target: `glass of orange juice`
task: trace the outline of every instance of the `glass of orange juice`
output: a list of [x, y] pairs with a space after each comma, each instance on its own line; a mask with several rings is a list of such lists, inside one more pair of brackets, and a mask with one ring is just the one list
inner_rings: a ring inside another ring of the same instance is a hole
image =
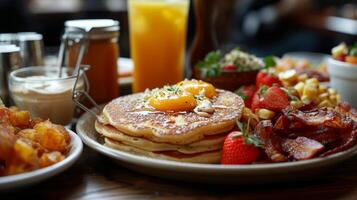
[[131, 56], [134, 62], [134, 72], [133, 91], [138, 92], [143, 91], [147, 88], [153, 88], [160, 87], [167, 84], [173, 84], [183, 79], [184, 73], [184, 61], [187, 23], [189, 3], [189, 0], [129, 0], [129, 24], [130, 34]]

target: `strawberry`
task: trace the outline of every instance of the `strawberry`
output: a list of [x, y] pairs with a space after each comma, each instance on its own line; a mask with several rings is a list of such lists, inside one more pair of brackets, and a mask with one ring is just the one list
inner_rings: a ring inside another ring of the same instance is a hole
[[254, 113], [258, 107], [259, 109], [259, 90], [257, 90], [254, 94], [252, 100], [251, 108]]
[[237, 90], [234, 92], [238, 95], [243, 99], [246, 107], [251, 108], [253, 98], [255, 91], [255, 85], [251, 85], [249, 86], [242, 86]]
[[252, 104], [252, 108], [253, 112], [255, 112], [257, 108], [264, 108], [272, 111], [276, 111], [278, 112], [287, 107], [290, 105], [289, 98], [289, 96], [280, 88], [276, 86], [271, 87], [269, 88], [265, 86], [262, 86], [255, 94], [253, 98]]
[[236, 71], [237, 69], [238, 68], [234, 65], [227, 65], [223, 67], [223, 71]]
[[261, 85], [272, 86], [274, 84], [281, 85], [281, 83], [277, 76], [276, 76], [273, 74], [267, 72], [263, 70], [259, 72], [256, 77], [256, 86], [258, 89]]
[[240, 125], [240, 127], [241, 131], [234, 131], [229, 134], [226, 138], [223, 145], [222, 155], [221, 160], [221, 164], [249, 164], [257, 160], [260, 153], [259, 149], [256, 147], [261, 145], [257, 138], [253, 136], [248, 134], [243, 125]]

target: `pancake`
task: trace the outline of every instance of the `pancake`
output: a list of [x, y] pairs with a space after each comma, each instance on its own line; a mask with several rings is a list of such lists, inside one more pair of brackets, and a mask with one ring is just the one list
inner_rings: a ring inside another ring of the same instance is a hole
[[164, 112], [158, 111], [145, 107], [143, 101], [146, 93], [139, 93], [117, 98], [106, 105], [103, 110], [102, 115], [97, 119], [100, 123], [113, 126], [120, 132], [130, 136], [144, 138], [154, 142], [158, 142], [171, 144], [184, 145], [190, 144], [203, 139], [208, 135], [226, 133], [234, 128], [236, 121], [240, 118], [244, 104], [243, 100], [237, 95], [231, 92], [222, 90], [216, 90], [217, 96], [211, 99], [212, 104], [215, 109], [214, 113], [207, 117], [203, 117], [193, 112]]
[[153, 142], [144, 138], [130, 136], [120, 132], [113, 127], [108, 125], [101, 124], [100, 122], [96, 122], [95, 125], [96, 130], [105, 137], [111, 140], [123, 143], [123, 144], [131, 146], [147, 151], [175, 151], [186, 154], [192, 154], [211, 151], [217, 150], [221, 149], [223, 143], [226, 135], [225, 133], [223, 134], [208, 136], [201, 140], [187, 145], [176, 145], [172, 144], [164, 143]]
[[201, 153], [195, 154], [184, 154], [176, 152], [152, 152], [143, 150], [132, 146], [126, 145], [116, 141], [106, 138], [105, 139], [105, 145], [111, 148], [130, 153], [135, 153], [133, 154], [141, 155], [158, 159], [170, 160], [175, 161], [183, 162], [202, 163], [219, 163], [220, 161], [221, 155], [221, 151], [220, 150]]

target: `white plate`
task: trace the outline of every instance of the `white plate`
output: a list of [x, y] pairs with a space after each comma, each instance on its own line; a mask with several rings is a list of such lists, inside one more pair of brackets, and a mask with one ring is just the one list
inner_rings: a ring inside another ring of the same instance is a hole
[[83, 142], [91, 148], [111, 158], [119, 164], [134, 170], [147, 174], [159, 177], [189, 181], [193, 182], [216, 183], [232, 184], [241, 183], [257, 183], [278, 182], [286, 180], [297, 179], [306, 177], [310, 179], [312, 175], [321, 172], [322, 169], [347, 159], [353, 156], [357, 153], [357, 146], [350, 149], [325, 158], [317, 158], [305, 161], [265, 164], [239, 165], [200, 164], [188, 163], [155, 159], [128, 153], [117, 150], [104, 146], [102, 140], [94, 128], [95, 117], [85, 112], [78, 121], [76, 129]]
[[6, 190], [24, 187], [29, 186], [44, 180], [56, 175], [62, 172], [71, 166], [78, 159], [81, 154], [83, 147], [83, 145], [79, 137], [73, 131], [66, 129], [69, 133], [71, 140], [71, 148], [66, 158], [62, 161], [48, 167], [28, 172], [15, 175], [0, 177], [0, 190]]

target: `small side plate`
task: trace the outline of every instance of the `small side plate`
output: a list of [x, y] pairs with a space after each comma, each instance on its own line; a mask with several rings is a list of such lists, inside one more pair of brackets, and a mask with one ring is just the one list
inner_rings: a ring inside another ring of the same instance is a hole
[[69, 133], [71, 140], [71, 148], [66, 158], [62, 161], [48, 167], [36, 170], [15, 175], [6, 176], [0, 177], [0, 191], [3, 190], [3, 191], [32, 185], [49, 178], [58, 174], [62, 172], [74, 164], [81, 154], [83, 147], [82, 141], [80, 139], [72, 130], [66, 129]]

